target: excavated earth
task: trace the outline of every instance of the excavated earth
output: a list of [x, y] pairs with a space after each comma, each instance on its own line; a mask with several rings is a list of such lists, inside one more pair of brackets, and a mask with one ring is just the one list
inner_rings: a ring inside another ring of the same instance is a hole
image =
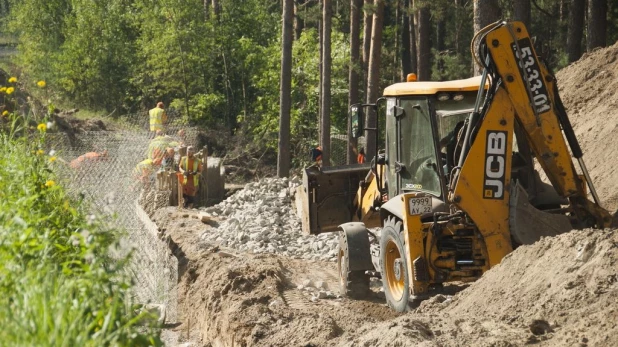
[[[198, 210], [185, 211], [170, 207], [158, 210], [153, 218], [159, 229], [160, 237], [167, 242], [179, 261], [178, 307], [179, 320], [168, 325], [179, 337], [178, 344], [189, 346], [589, 346], [618, 346], [618, 230], [578, 230], [552, 238], [544, 238], [533, 245], [520, 247], [469, 287], [454, 286], [424, 302], [413, 311], [398, 315], [387, 308], [378, 281], [372, 282], [373, 295], [369, 300], [355, 301], [338, 297], [336, 265], [332, 260], [332, 239], [314, 239], [301, 235], [293, 214], [287, 211], [276, 218], [271, 231], [264, 221], [272, 213], [271, 209], [252, 210], [249, 206], [269, 203], [263, 200], [247, 201], [222, 206], [209, 210], [222, 212], [204, 223]], [[618, 179], [615, 173], [618, 131], [618, 44], [589, 53], [557, 74], [561, 95], [584, 151], [584, 158], [605, 208], [613, 212], [618, 206]], [[284, 181], [272, 201], [292, 203], [293, 198]], [[241, 219], [242, 211], [248, 214], [254, 213], [255, 226], [250, 218]], [[246, 191], [237, 193], [247, 197], [255, 194]], [[286, 241], [294, 244], [292, 248], [285, 246]], [[230, 223], [232, 217], [240, 220]]]

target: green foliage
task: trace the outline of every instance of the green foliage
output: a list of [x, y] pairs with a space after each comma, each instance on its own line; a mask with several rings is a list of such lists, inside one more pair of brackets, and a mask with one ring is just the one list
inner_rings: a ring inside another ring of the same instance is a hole
[[7, 130], [0, 133], [0, 308], [0, 324], [3, 328], [0, 332], [0, 339], [3, 345], [37, 346], [42, 345], [75, 346], [143, 346], [162, 345], [154, 328], [138, 325], [143, 317], [134, 312], [128, 301], [130, 281], [122, 271], [128, 258], [112, 259], [111, 253], [118, 248], [119, 231], [110, 228], [93, 216], [88, 216], [84, 205], [70, 198], [58, 183], [54, 173], [55, 157], [45, 154], [42, 149], [45, 141], [46, 123], [31, 128], [31, 120], [11, 113], [3, 116], [2, 122]]
[[213, 115], [221, 114], [225, 112], [225, 98], [223, 95], [214, 93], [210, 94], [200, 94], [191, 95], [188, 103], [183, 99], [175, 99], [170, 105], [171, 108], [181, 110], [186, 110], [188, 106], [189, 108], [188, 112], [184, 112], [189, 114], [189, 116], [185, 118], [185, 122], [199, 122], [206, 126], [216, 126], [216, 119]]
[[[220, 0], [217, 14], [207, 0], [21, 0], [12, 2], [8, 26], [19, 42], [17, 64], [24, 82], [31, 76], [46, 80], [56, 91], [53, 102], [62, 106], [67, 99], [81, 107], [123, 114], [151, 109], [156, 101], [163, 101], [181, 115], [180, 120], [250, 135], [262, 146], [275, 148], [278, 136], [281, 15], [281, 2], [257, 0]], [[472, 62], [469, 47], [473, 34], [473, 1], [426, 0], [410, 1], [406, 9], [404, 1], [386, 0], [380, 74], [380, 89], [401, 80], [402, 28], [401, 14], [427, 7], [431, 10], [432, 80], [444, 80], [464, 78], [471, 76]], [[322, 15], [317, 1], [297, 1], [297, 15], [303, 25], [303, 31], [293, 44], [293, 62], [291, 136], [293, 151], [303, 152], [308, 143], [317, 142], [319, 104], [319, 48], [317, 32]], [[332, 133], [345, 133], [347, 108], [349, 44], [349, 2], [334, 2], [333, 9], [331, 111]], [[564, 67], [567, 2], [554, 0], [540, 0], [533, 3], [531, 32], [536, 38], [537, 52], [544, 56], [552, 68]], [[608, 44], [614, 41], [618, 35], [615, 24], [618, 8], [611, 3], [609, 10]], [[499, 0], [505, 18], [512, 18], [512, 2]], [[363, 9], [369, 13], [375, 10], [372, 4]], [[438, 22], [443, 36], [438, 40]]]
[[[317, 144], [317, 129], [319, 109], [319, 49], [317, 31], [313, 29], [308, 29], [303, 32], [298, 40], [294, 42], [293, 49], [291, 130], [291, 142], [293, 157], [304, 154], [306, 150]], [[279, 107], [280, 47], [280, 42], [276, 42], [269, 47], [261, 50], [259, 55], [260, 59], [259, 65], [266, 66], [260, 75], [255, 78], [257, 90], [262, 91], [256, 100], [254, 114], [243, 115], [238, 118], [244, 129], [252, 134], [256, 140], [268, 147], [276, 149], [278, 137]], [[333, 32], [332, 43], [331, 129], [333, 133], [345, 133], [347, 126], [347, 104], [348, 92], [347, 81], [349, 52], [349, 43], [342, 33]]]

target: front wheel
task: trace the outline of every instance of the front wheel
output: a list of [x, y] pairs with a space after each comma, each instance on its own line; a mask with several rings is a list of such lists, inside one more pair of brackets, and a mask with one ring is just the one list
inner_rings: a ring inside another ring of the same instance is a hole
[[382, 271], [382, 277], [383, 287], [387, 303], [390, 307], [398, 312], [404, 312], [408, 310], [408, 305], [410, 300], [409, 279], [404, 242], [400, 235], [402, 228], [402, 223], [394, 218], [390, 216], [385, 222], [382, 230], [380, 242], [380, 263]]
[[[350, 246], [350, 242], [359, 241], [357, 240], [348, 240], [348, 238], [360, 237], [363, 235], [350, 234], [347, 238], [342, 231], [339, 236], [338, 269], [340, 285], [340, 295], [354, 299], [363, 299], [369, 296], [370, 292], [369, 284], [370, 280], [369, 276], [365, 272], [365, 270], [351, 270], [351, 256], [350, 252], [353, 251]], [[364, 235], [365, 239], [368, 236]]]

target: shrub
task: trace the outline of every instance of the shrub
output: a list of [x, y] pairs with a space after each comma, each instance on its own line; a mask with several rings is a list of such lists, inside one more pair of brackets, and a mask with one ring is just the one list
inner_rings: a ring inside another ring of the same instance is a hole
[[161, 345], [156, 326], [137, 326], [143, 317], [135, 313], [129, 302], [130, 280], [123, 270], [129, 257], [111, 258], [112, 251], [118, 246], [120, 231], [110, 228], [87, 212], [87, 206], [69, 197], [54, 175], [53, 165], [59, 165], [56, 158], [42, 152], [48, 125], [43, 121], [37, 126], [30, 125], [32, 120], [13, 114], [5, 114], [3, 121], [9, 130], [0, 133], [0, 308], [0, 344], [11, 345], [103, 346], [108, 345], [133, 346]]

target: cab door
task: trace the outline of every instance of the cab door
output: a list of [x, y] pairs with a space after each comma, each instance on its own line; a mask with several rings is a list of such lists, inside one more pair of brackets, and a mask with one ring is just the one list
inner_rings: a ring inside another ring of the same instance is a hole
[[398, 159], [394, 169], [398, 174], [398, 185], [399, 193], [410, 191], [427, 192], [437, 197], [442, 197], [442, 188], [440, 176], [441, 164], [437, 157], [436, 144], [428, 99], [424, 97], [399, 98], [400, 117], [386, 117], [395, 119], [395, 131], [398, 139], [394, 141], [397, 148], [396, 153]]

